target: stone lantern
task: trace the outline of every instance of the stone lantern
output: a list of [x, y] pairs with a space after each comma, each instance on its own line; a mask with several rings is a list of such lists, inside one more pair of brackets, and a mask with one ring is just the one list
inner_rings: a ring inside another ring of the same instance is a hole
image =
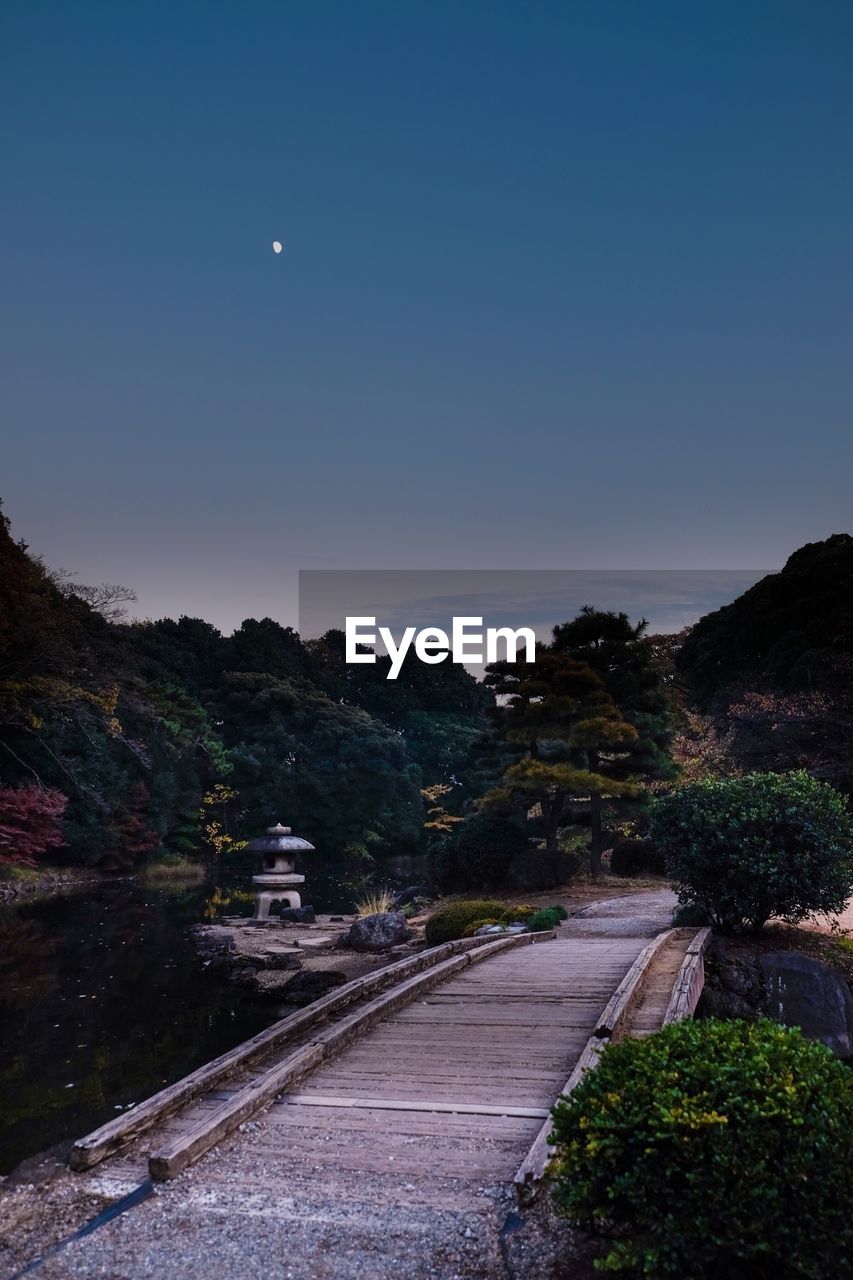
[[313, 851], [315, 847], [306, 840], [291, 834], [291, 828], [277, 824], [268, 828], [266, 835], [249, 842], [245, 849], [249, 852], [261, 852], [264, 856], [264, 868], [261, 874], [253, 876], [253, 884], [257, 887], [254, 920], [268, 920], [271, 906], [276, 903], [296, 908], [301, 907], [301, 898], [296, 886], [304, 884], [305, 877], [294, 872], [294, 858], [297, 853]]

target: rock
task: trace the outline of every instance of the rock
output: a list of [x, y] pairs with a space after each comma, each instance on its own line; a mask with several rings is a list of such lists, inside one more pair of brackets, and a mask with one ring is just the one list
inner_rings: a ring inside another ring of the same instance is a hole
[[348, 936], [349, 944], [354, 950], [362, 952], [379, 952], [384, 951], [407, 940], [411, 932], [402, 913], [394, 912], [383, 912], [359, 918], [351, 925]]
[[282, 922], [306, 924], [313, 924], [317, 920], [313, 906], [309, 905], [305, 905], [297, 908], [282, 908], [280, 912], [280, 918]]
[[254, 958], [263, 968], [273, 970], [296, 970], [302, 968], [303, 958], [298, 952], [277, 952], [266, 952]]
[[697, 1014], [701, 1017], [709, 1017], [755, 1019], [762, 1010], [764, 990], [762, 976], [756, 960], [751, 956], [744, 954], [731, 955], [727, 940], [716, 937], [706, 958], [705, 973], [705, 984]]
[[249, 986], [253, 985], [259, 968], [254, 964], [247, 964], [233, 969], [229, 976], [229, 981], [236, 985], [242, 985]]
[[759, 957], [759, 964], [764, 984], [764, 1000], [767, 1015], [786, 1026], [798, 1026], [808, 1038], [820, 1041], [842, 1058], [853, 1057], [853, 997], [847, 983], [841, 975], [820, 960], [795, 952], [770, 952]]
[[498, 935], [508, 931], [502, 926], [497, 924], [492, 925], [486, 925], [482, 926], [476, 930], [474, 936]]
[[343, 972], [330, 970], [305, 970], [295, 975], [277, 994], [279, 998], [299, 1007], [309, 1004], [347, 981], [347, 976]]
[[435, 893], [426, 885], [410, 886], [394, 894], [394, 903], [396, 907], [401, 907], [413, 902], [419, 897], [432, 902], [435, 898]]

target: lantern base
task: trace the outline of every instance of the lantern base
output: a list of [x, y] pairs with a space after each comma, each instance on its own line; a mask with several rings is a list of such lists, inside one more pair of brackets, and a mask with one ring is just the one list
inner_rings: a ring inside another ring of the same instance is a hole
[[254, 916], [254, 920], [266, 920], [270, 918], [270, 909], [276, 902], [281, 906], [296, 908], [301, 907], [301, 895], [294, 890], [282, 889], [274, 889], [260, 892], [256, 895]]

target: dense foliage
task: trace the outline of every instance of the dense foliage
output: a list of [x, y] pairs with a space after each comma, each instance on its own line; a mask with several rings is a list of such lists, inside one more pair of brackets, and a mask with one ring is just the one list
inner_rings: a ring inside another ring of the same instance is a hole
[[838, 533], [822, 542], [807, 544], [794, 553], [779, 573], [768, 575], [730, 604], [704, 617], [692, 628], [676, 656], [677, 667], [691, 695], [709, 719], [708, 736], [732, 771], [805, 769], [853, 795], [853, 536]]
[[16, 787], [0, 786], [0, 862], [30, 863], [49, 850], [63, 845], [61, 821], [67, 802], [66, 797], [56, 789], [43, 788], [33, 784], [26, 784]]
[[346, 667], [340, 633], [309, 643], [271, 619], [248, 620], [229, 638], [198, 618], [126, 624], [116, 618], [122, 589], [75, 588], [16, 543], [0, 516], [0, 859], [26, 861], [54, 847], [68, 860], [115, 868], [131, 867], [161, 848], [186, 853], [205, 846], [221, 852], [280, 818], [304, 829], [325, 856], [415, 852], [424, 840], [423, 786], [459, 787], [454, 773], [486, 726], [484, 711], [494, 699], [461, 665], [408, 663], [390, 688], [381, 659], [375, 666]]
[[613, 875], [627, 877], [639, 876], [649, 874], [656, 875], [665, 873], [665, 864], [663, 854], [653, 841], [647, 838], [628, 837], [617, 842], [612, 848], [610, 858], [610, 870]]
[[433, 847], [431, 860], [433, 875], [442, 886], [460, 889], [486, 890], [503, 886], [513, 857], [529, 848], [530, 836], [523, 821], [516, 815], [504, 815], [490, 811], [482, 811], [469, 814]]
[[777, 1280], [777, 1276], [819, 1280], [853, 1276], [853, 1171], [849, 1142], [853, 1116], [853, 1075], [822, 1044], [806, 1041], [799, 1032], [763, 1020], [757, 1023], [685, 1020], [642, 1040], [629, 1039], [604, 1051], [599, 1064], [555, 1110], [555, 1194], [560, 1211], [613, 1241], [603, 1269], [631, 1275], [699, 1280]]
[[715, 925], [725, 930], [759, 929], [772, 915], [794, 923], [815, 912], [840, 912], [853, 891], [853, 825], [845, 799], [833, 788], [801, 771], [789, 774], [754, 774], [737, 778], [702, 781], [680, 788], [654, 802], [651, 820], [651, 838], [665, 856], [666, 870], [682, 903], [704, 908]]
[[535, 663], [500, 661], [488, 666], [486, 680], [502, 700], [496, 716], [506, 742], [516, 745], [518, 756], [506, 769], [500, 784], [486, 795], [485, 804], [496, 812], [527, 814], [535, 806], [539, 813], [546, 852], [556, 854], [560, 830], [571, 820], [577, 800], [597, 796], [633, 795], [637, 789], [631, 781], [610, 779], [603, 765], [627, 755], [636, 732], [623, 718], [601, 679], [588, 665], [538, 645]]

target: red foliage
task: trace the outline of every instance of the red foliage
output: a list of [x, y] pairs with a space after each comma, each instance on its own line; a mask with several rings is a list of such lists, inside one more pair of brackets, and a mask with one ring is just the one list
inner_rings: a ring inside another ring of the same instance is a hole
[[162, 842], [161, 836], [150, 828], [148, 824], [149, 792], [143, 781], [139, 781], [132, 788], [124, 806], [115, 812], [111, 825], [111, 832], [116, 849], [122, 853], [124, 859], [135, 862], [141, 859], [158, 848]]
[[0, 863], [30, 865], [48, 850], [64, 844], [61, 828], [61, 819], [68, 802], [66, 796], [58, 790], [31, 784], [17, 787], [0, 786]]

